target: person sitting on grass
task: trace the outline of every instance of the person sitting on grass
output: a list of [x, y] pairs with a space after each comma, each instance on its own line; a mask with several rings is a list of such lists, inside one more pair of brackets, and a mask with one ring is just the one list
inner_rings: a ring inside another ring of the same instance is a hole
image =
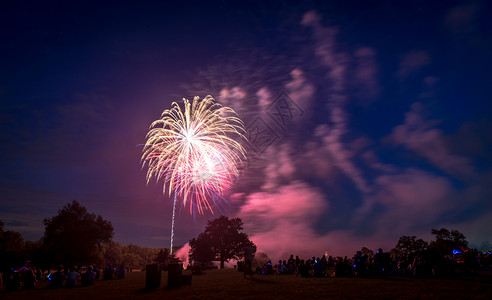
[[62, 270], [63, 270], [63, 266], [62, 265], [58, 265], [56, 269], [56, 272], [50, 275], [49, 278], [50, 282], [48, 286], [48, 288], [59, 288], [63, 286], [63, 281], [64, 281], [66, 276]]
[[265, 275], [270, 274], [274, 274], [272, 262], [271, 264], [271, 260], [270, 260], [263, 265], [263, 270], [262, 268], [261, 274]]
[[282, 260], [279, 260], [277, 267], [277, 274], [285, 274], [286, 272], [286, 267], [282, 262]]
[[91, 266], [88, 266], [87, 270], [82, 276], [82, 285], [85, 286], [93, 285], [96, 278], [96, 272], [93, 271], [93, 266], [89, 265]]
[[302, 258], [300, 261], [300, 262], [296, 276], [299, 275], [301, 275], [301, 277], [307, 278], [311, 277], [310, 268], [311, 270], [310, 264], [310, 260], [306, 261], [308, 262], [306, 264]]
[[347, 263], [340, 257], [339, 257], [338, 261], [335, 266], [335, 270], [334, 275], [336, 277], [345, 277], [349, 274], [348, 273], [349, 268]]
[[114, 278], [114, 271], [111, 265], [108, 265], [103, 272], [103, 280], [113, 280]]
[[66, 276], [66, 281], [65, 286], [68, 287], [72, 288], [77, 286], [77, 281], [80, 275], [77, 271], [77, 270], [76, 266], [73, 266], [69, 268], [69, 271]]

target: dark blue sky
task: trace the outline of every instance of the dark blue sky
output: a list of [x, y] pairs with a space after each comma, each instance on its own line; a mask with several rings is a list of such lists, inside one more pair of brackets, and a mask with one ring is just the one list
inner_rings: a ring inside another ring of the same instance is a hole
[[[259, 120], [271, 130], [264, 138], [272, 140], [268, 147], [257, 146], [248, 152], [250, 165], [227, 196], [230, 206], [227, 215], [240, 217], [260, 249], [274, 256], [284, 252], [344, 254], [364, 246], [391, 248], [401, 235], [416, 235], [429, 241], [431, 228], [444, 227], [461, 230], [476, 247], [492, 239], [490, 224], [492, 217], [491, 103], [489, 94], [492, 45], [491, 7], [487, 1], [308, 1], [182, 3], [158, 1], [110, 2], [68, 2], [4, 1], [0, 6], [0, 145], [0, 217], [7, 229], [21, 232], [26, 240], [38, 240], [43, 233], [42, 219], [55, 215], [64, 204], [75, 200], [114, 223], [116, 241], [146, 246], [168, 247], [172, 205], [159, 184], [146, 185], [140, 158], [147, 128], [171, 103], [184, 97], [212, 95], [217, 101], [235, 109], [248, 127], [250, 139]], [[213, 215], [196, 216], [196, 223], [183, 208], [176, 221], [176, 244], [183, 244], [198, 234]], [[270, 113], [284, 96], [300, 110], [282, 128]]]

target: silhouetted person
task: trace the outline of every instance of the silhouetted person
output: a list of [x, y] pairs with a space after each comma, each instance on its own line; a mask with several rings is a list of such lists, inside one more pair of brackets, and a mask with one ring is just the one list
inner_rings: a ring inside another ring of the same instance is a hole
[[21, 271], [20, 271], [23, 284], [22, 289], [22, 290], [35, 289], [37, 280], [36, 279], [34, 267], [32, 264], [30, 264], [24, 267], [23, 267]]
[[243, 248], [244, 254], [244, 276], [246, 276], [248, 274], [252, 276], [253, 274], [252, 267], [252, 263], [254, 256], [254, 248], [250, 247], [245, 247]]
[[118, 271], [118, 279], [125, 279], [126, 275], [126, 271], [123, 265], [121, 265]]
[[95, 266], [94, 269], [94, 273], [95, 271], [96, 275], [95, 279], [98, 280], [100, 279], [100, 275], [101, 271], [99, 267]]
[[264, 274], [271, 274], [275, 273], [273, 271], [273, 267], [270, 259], [264, 266]]
[[313, 266], [313, 273], [314, 277], [324, 277], [323, 269], [323, 265], [319, 257], [315, 260], [315, 262]]
[[322, 271], [324, 274], [327, 273], [328, 265], [327, 259], [325, 255], [323, 255], [320, 261], [322, 266]]
[[343, 259], [340, 257], [338, 260], [338, 261], [335, 266], [335, 277], [344, 277], [347, 275], [346, 272], [346, 265]]
[[10, 267], [5, 270], [4, 275], [5, 292], [15, 291], [19, 289], [20, 284], [20, 280], [18, 272], [15, 272], [13, 268], [11, 267]]
[[329, 256], [328, 261], [328, 268], [330, 269], [335, 267], [335, 261], [332, 256]]
[[374, 258], [375, 272], [378, 274], [389, 274], [391, 270], [391, 259], [389, 253], [384, 253], [382, 249], [380, 247], [377, 252]]
[[366, 274], [366, 265], [367, 257], [366, 255], [362, 255], [362, 252], [361, 251], [357, 251], [357, 252], [353, 259], [354, 263], [354, 275], [358, 277], [364, 277]]
[[113, 278], [114, 272], [112, 267], [111, 266], [107, 266], [103, 272], [103, 280], [112, 280]]
[[290, 265], [290, 264], [294, 264], [295, 261], [292, 254], [291, 254], [289, 258], [287, 263]]

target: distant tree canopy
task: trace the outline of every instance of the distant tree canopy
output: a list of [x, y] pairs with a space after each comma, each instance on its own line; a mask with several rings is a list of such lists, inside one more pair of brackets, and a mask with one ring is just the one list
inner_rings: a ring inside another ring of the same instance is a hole
[[[166, 248], [164, 248], [159, 251], [154, 259], [154, 262], [160, 264], [162, 268], [162, 270], [166, 271], [171, 257], [170, 250]], [[174, 252], [173, 255], [174, 257]]]
[[21, 234], [19, 232], [11, 231], [4, 231], [4, 225], [2, 221], [0, 221], [0, 251], [7, 252], [18, 252], [24, 249], [24, 241]]
[[111, 222], [104, 220], [100, 215], [96, 215], [88, 212], [86, 208], [76, 201], [65, 205], [54, 217], [45, 219], [43, 222], [45, 226], [44, 243], [48, 250], [52, 262], [61, 263], [77, 264], [84, 263], [91, 263], [96, 259], [102, 243], [110, 241], [113, 235], [113, 227]]
[[429, 248], [437, 250], [442, 255], [447, 255], [452, 254], [454, 249], [458, 250], [467, 249], [468, 247], [468, 242], [464, 234], [456, 230], [449, 230], [445, 228], [438, 229], [432, 229], [432, 234], [435, 235], [435, 240], [430, 242]]
[[22, 236], [19, 232], [11, 231], [4, 231], [4, 223], [0, 220], [0, 272], [6, 268], [10, 264], [14, 263], [18, 263], [22, 260], [21, 256], [25, 246], [25, 243]]
[[243, 247], [252, 247], [256, 252], [256, 245], [251, 241], [249, 239], [247, 234], [239, 231], [243, 230], [243, 224], [241, 218], [234, 218], [230, 219], [224, 216], [222, 216], [210, 222], [209, 220], [204, 232], [199, 235], [197, 239], [193, 238], [189, 243], [190, 247], [189, 255], [191, 260], [198, 262], [220, 261], [221, 268], [225, 268], [223, 263], [231, 259], [240, 259], [243, 255]]
[[169, 249], [165, 248], [166, 249], [142, 247], [131, 244], [127, 245], [121, 245], [120, 243], [113, 241], [101, 243], [98, 259], [93, 262], [100, 266], [108, 265], [117, 266], [123, 265], [125, 268], [142, 269], [147, 265], [157, 261], [161, 256], [158, 254], [162, 252], [169, 253]]
[[[87, 256], [82, 255], [81, 257], [71, 261], [61, 254], [57, 254], [59, 248], [55, 247], [55, 241], [48, 246], [46, 236], [39, 241], [33, 242], [24, 240], [19, 232], [4, 230], [4, 224], [0, 220], [0, 273], [4, 270], [10, 270], [10, 267], [18, 268], [24, 265], [27, 260], [31, 261], [37, 266], [47, 267], [54, 264], [79, 263], [84, 263], [83, 259], [85, 258], [87, 263], [94, 264], [101, 267], [108, 265], [118, 266], [122, 265], [127, 268], [142, 269], [148, 264], [155, 262], [166, 263], [164, 260], [169, 256], [169, 249], [142, 247], [133, 244], [123, 245], [111, 240], [104, 240], [94, 247], [94, 251], [91, 255]], [[75, 242], [75, 246], [82, 245], [82, 249], [87, 250], [89, 246], [85, 240], [80, 242]], [[77, 208], [72, 211], [84, 211]], [[68, 229], [64, 225], [63, 230]], [[56, 237], [60, 239], [61, 234]], [[65, 208], [72, 205], [68, 204]], [[97, 221], [97, 217], [93, 220]]]
[[398, 257], [414, 258], [415, 256], [430, 255], [444, 256], [452, 254], [453, 250], [462, 250], [468, 248], [468, 243], [464, 234], [456, 230], [449, 230], [445, 228], [438, 229], [432, 229], [431, 233], [435, 236], [435, 239], [429, 243], [421, 239], [419, 239], [415, 236], [401, 236], [396, 246], [390, 251]]

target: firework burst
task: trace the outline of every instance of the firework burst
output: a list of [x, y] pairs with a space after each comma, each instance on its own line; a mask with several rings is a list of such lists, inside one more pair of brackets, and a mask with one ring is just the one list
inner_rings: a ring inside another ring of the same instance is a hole
[[222, 204], [224, 192], [229, 189], [234, 181], [239, 176], [238, 166], [245, 158], [245, 150], [236, 139], [244, 139], [244, 125], [231, 108], [220, 106], [210, 95], [201, 100], [197, 95], [192, 102], [183, 98], [184, 110], [177, 102], [172, 102], [172, 108], [164, 111], [160, 119], [153, 122], [147, 135], [147, 140], [143, 150], [142, 161], [143, 165], [148, 167], [147, 176], [147, 184], [154, 178], [158, 181], [163, 181], [163, 192], [168, 192], [175, 200], [179, 198], [184, 206], [188, 206], [191, 214], [198, 212], [203, 215], [204, 210], [210, 210], [213, 214], [213, 205], [219, 209]]

